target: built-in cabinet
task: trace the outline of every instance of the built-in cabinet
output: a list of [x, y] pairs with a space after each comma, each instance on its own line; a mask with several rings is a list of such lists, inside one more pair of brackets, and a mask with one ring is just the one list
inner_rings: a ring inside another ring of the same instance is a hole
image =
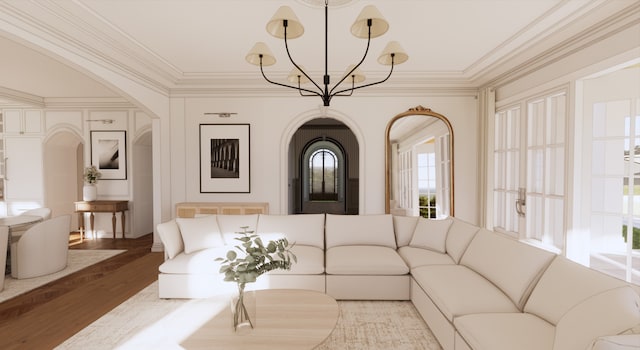
[[5, 135], [42, 135], [42, 110], [6, 110], [3, 112], [4, 124], [4, 131]]
[[1, 147], [2, 153], [0, 171], [2, 175], [2, 204], [0, 208], [1, 215], [16, 215], [28, 209], [42, 205], [44, 198], [43, 157], [42, 141], [43, 119], [42, 110], [2, 110], [2, 128]]

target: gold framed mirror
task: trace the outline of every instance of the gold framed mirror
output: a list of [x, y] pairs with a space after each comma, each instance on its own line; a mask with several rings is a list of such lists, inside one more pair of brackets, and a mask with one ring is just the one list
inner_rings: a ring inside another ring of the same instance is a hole
[[391, 119], [387, 126], [385, 134], [385, 212], [400, 215], [418, 215], [428, 217], [454, 216], [454, 138], [452, 126], [448, 119], [442, 115], [422, 106], [417, 106], [397, 115]]

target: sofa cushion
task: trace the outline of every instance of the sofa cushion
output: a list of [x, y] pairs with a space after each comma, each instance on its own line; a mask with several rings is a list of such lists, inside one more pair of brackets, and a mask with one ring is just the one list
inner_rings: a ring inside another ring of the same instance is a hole
[[485, 313], [467, 315], [456, 318], [454, 322], [457, 331], [473, 349], [510, 350], [531, 350], [552, 349], [555, 330], [554, 326], [534, 315], [523, 313]]
[[462, 256], [475, 235], [479, 231], [480, 227], [471, 224], [451, 216], [453, 221], [448, 231], [446, 241], [446, 252], [451, 256], [455, 263], [459, 263]]
[[409, 245], [417, 224], [419, 217], [415, 216], [401, 216], [393, 215], [393, 222], [394, 230], [396, 237], [396, 243], [398, 247], [401, 247]]
[[432, 250], [425, 249], [412, 247], [409, 246], [399, 247], [398, 252], [410, 268], [411, 269], [421, 266], [429, 265], [448, 264], [455, 264], [452, 258], [447, 254], [440, 253]]
[[291, 252], [296, 256], [297, 262], [293, 263], [290, 270], [275, 270], [268, 273], [270, 274], [303, 274], [307, 275], [312, 274], [321, 274], [325, 272], [324, 259], [324, 249], [313, 246], [301, 245], [296, 244], [291, 248]]
[[430, 265], [412, 269], [411, 273], [414, 279], [451, 323], [455, 317], [469, 314], [491, 312], [520, 312], [516, 306], [507, 295], [489, 281], [469, 268], [459, 265]]
[[221, 235], [215, 215], [210, 215], [196, 218], [179, 218], [175, 219], [178, 226], [179, 226], [184, 244], [184, 251], [188, 254], [202, 249], [219, 247], [225, 245]]
[[163, 244], [165, 253], [168, 258], [172, 259], [178, 254], [184, 251], [184, 245], [181, 233], [179, 228], [175, 220], [171, 220], [157, 225], [158, 234]]
[[238, 243], [238, 241], [234, 239], [239, 237], [238, 233], [243, 231], [242, 227], [247, 227], [247, 231], [251, 231], [256, 232], [258, 218], [259, 214], [237, 215], [217, 215], [218, 224], [221, 231], [224, 242], [228, 245], [234, 245]]
[[325, 214], [319, 214], [278, 215], [267, 215], [261, 214], [258, 219], [257, 233], [264, 237], [277, 236], [282, 237], [286, 237], [289, 242], [298, 245], [303, 245], [312, 246], [320, 248], [324, 248], [324, 226]]
[[520, 309], [523, 307], [535, 283], [556, 254], [554, 254], [482, 228], [475, 236], [461, 259], [460, 263], [472, 269], [489, 280], [505, 292]]
[[576, 305], [564, 314], [556, 326], [554, 349], [580, 350], [584, 349], [593, 342], [595, 338], [605, 335], [611, 335], [620, 333], [640, 323], [640, 297], [631, 287], [625, 286], [603, 292], [593, 296]]
[[329, 248], [338, 246], [357, 245], [385, 246], [395, 249], [396, 247], [392, 216], [390, 214], [374, 215], [342, 215], [326, 214], [326, 220], [325, 233], [326, 247]]
[[[159, 266], [160, 273], [177, 274], [204, 274], [219, 275], [219, 273], [221, 262], [215, 261], [216, 258], [221, 257], [225, 257], [227, 252], [234, 248], [231, 246], [221, 246], [221, 247], [205, 249], [188, 254], [183, 253], [176, 256], [173, 259], [167, 260]], [[206, 279], [210, 277], [202, 277]]]
[[449, 218], [440, 220], [423, 218], [419, 218], [411, 240], [409, 245], [413, 247], [433, 250], [442, 253], [446, 253], [446, 241], [447, 233], [452, 222]]
[[400, 256], [394, 249], [388, 247], [378, 246], [340, 246], [327, 249], [326, 254], [326, 271], [328, 274], [347, 275], [403, 275], [409, 273], [409, 269]]
[[563, 315], [575, 305], [588, 298], [600, 292], [625, 285], [623, 281], [614, 278], [571, 261], [561, 256], [556, 256], [544, 273], [533, 290], [524, 310], [537, 315], [551, 323], [557, 325]]
[[597, 338], [593, 343], [588, 349], [593, 350], [636, 350], [640, 348], [640, 334], [635, 334], [631, 335], [619, 335], [605, 336]]

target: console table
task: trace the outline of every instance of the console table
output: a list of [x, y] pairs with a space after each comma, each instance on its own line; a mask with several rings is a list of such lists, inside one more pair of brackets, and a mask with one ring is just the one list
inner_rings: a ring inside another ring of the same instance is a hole
[[121, 212], [122, 234], [124, 240], [125, 238], [125, 211], [128, 210], [128, 201], [124, 200], [97, 200], [95, 201], [85, 201], [75, 202], [75, 212], [79, 213], [80, 231], [81, 240], [83, 239], [84, 233], [84, 213], [90, 213], [90, 225], [92, 233], [95, 235], [94, 222], [94, 213], [99, 212], [105, 213], [112, 212], [112, 218], [113, 238], [116, 239], [116, 212]]

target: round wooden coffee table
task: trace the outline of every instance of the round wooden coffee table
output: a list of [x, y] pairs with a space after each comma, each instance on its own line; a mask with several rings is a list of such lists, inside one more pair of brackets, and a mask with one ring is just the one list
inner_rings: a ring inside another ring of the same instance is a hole
[[249, 333], [241, 335], [234, 332], [231, 319], [231, 307], [225, 308], [186, 339], [180, 345], [186, 349], [277, 349], [281, 350], [292, 349], [311, 349], [324, 341], [331, 333], [336, 325], [339, 313], [338, 303], [332, 297], [320, 292], [305, 290], [282, 289], [256, 290], [256, 318], [254, 328]]

